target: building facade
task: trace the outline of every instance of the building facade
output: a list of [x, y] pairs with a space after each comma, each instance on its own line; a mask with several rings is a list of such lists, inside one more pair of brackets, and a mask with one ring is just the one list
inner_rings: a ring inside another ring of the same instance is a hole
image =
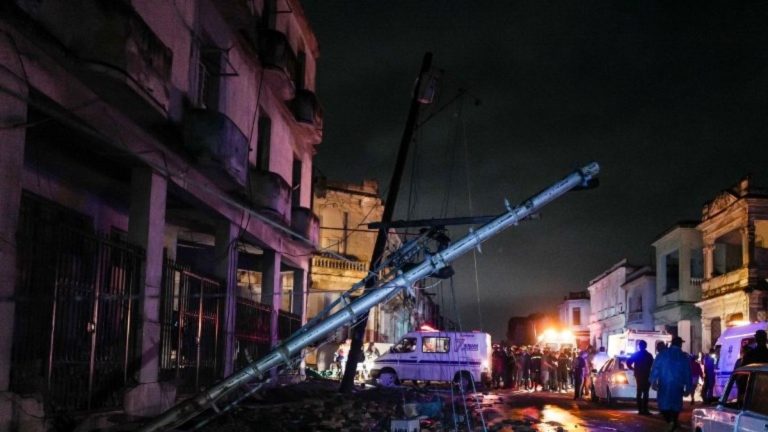
[[174, 402], [177, 392], [195, 391], [228, 374], [249, 356], [257, 357], [305, 321], [306, 283], [319, 222], [310, 210], [312, 161], [322, 137], [322, 112], [314, 92], [317, 42], [298, 2], [208, 0], [172, 1], [79, 1], [76, 7], [64, 0], [37, 2], [17, 0], [0, 4], [0, 189], [0, 320], [0, 394], [0, 431], [18, 427], [22, 395], [39, 394], [44, 404], [66, 411], [123, 408], [131, 415], [154, 415]]
[[766, 312], [768, 308], [768, 296], [766, 279], [768, 275], [768, 189], [756, 187], [747, 176], [734, 186], [722, 192], [703, 207], [701, 223], [697, 226], [703, 238], [704, 262], [704, 277], [701, 287], [701, 300], [696, 304], [701, 310], [702, 332], [702, 347], [705, 351], [712, 347], [723, 329], [740, 323], [766, 320]]
[[[378, 230], [368, 228], [367, 224], [380, 221], [384, 210], [384, 205], [379, 196], [378, 183], [369, 179], [359, 184], [321, 180], [316, 188], [313, 208], [320, 221], [319, 240], [321, 247], [321, 254], [312, 258], [311, 283], [308, 304], [308, 315], [312, 317], [365, 277], [369, 270], [371, 257]], [[427, 291], [418, 289], [399, 293], [387, 302], [371, 309], [366, 330], [366, 341], [381, 342], [395, 342], [405, 333], [423, 325], [428, 325], [436, 328], [443, 322], [438, 306]], [[388, 236], [386, 251], [396, 250], [401, 244], [401, 238], [393, 231]], [[342, 328], [339, 333], [337, 342], [342, 342], [348, 336]]]
[[590, 342], [589, 322], [590, 314], [590, 298], [589, 293], [587, 290], [578, 292], [570, 292], [564, 299], [558, 308], [558, 312], [560, 323], [562, 328], [570, 330], [574, 335], [576, 339], [578, 347], [582, 349], [586, 348]]
[[697, 222], [680, 222], [659, 237], [654, 243], [656, 262], [656, 293], [654, 318], [656, 330], [662, 330], [684, 339], [684, 350], [688, 352], [698, 352], [702, 350], [701, 339], [701, 311], [695, 305], [701, 298], [701, 285], [703, 277], [702, 235], [696, 228]]
[[654, 270], [649, 266], [644, 266], [627, 275], [626, 280], [621, 286], [626, 294], [626, 329], [645, 331], [650, 331], [654, 330], [654, 313], [656, 302], [656, 276]]
[[608, 335], [622, 333], [626, 327], [626, 291], [621, 287], [627, 280], [627, 276], [636, 270], [636, 266], [630, 265], [625, 258], [599, 276], [590, 281], [589, 287], [591, 315], [589, 324], [591, 344], [596, 348], [608, 346]]

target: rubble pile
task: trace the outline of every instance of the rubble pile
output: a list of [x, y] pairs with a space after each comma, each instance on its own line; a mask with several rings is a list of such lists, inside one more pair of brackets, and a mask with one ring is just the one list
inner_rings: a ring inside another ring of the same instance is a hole
[[205, 432], [253, 431], [326, 431], [355, 432], [372, 431], [389, 432], [392, 419], [418, 419], [421, 431], [481, 431], [485, 430], [496, 432], [524, 432], [548, 430], [535, 419], [508, 419], [503, 416], [500, 409], [505, 400], [497, 396], [478, 394], [460, 396], [439, 388], [424, 389], [406, 386], [394, 388], [359, 388], [349, 394], [338, 394], [338, 381], [328, 380], [308, 380], [301, 383], [268, 390], [241, 404], [227, 415], [222, 416], [201, 430]]

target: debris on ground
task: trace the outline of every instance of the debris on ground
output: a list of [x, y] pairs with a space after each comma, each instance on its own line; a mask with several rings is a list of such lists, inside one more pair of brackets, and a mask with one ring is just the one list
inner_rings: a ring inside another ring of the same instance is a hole
[[339, 381], [323, 379], [311, 379], [298, 384], [268, 389], [241, 403], [231, 412], [216, 419], [200, 430], [206, 432], [239, 431], [261, 431], [266, 430], [279, 432], [308, 431], [330, 431], [353, 432], [372, 431], [389, 432], [392, 420], [411, 420], [418, 419], [421, 431], [468, 431], [517, 432], [540, 431], [537, 419], [528, 418], [509, 419], [504, 417], [498, 409], [505, 404], [503, 397], [497, 395], [477, 393], [458, 395], [449, 386], [421, 388], [407, 386], [395, 387], [359, 387], [349, 394], [338, 393]]

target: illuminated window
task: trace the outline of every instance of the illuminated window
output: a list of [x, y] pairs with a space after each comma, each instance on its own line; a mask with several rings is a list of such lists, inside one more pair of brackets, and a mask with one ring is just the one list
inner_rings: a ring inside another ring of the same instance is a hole
[[427, 353], [446, 353], [450, 352], [450, 338], [444, 337], [422, 337], [422, 352]]

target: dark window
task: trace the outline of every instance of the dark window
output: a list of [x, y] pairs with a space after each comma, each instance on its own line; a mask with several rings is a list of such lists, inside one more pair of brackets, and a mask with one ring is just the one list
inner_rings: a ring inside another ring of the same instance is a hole
[[271, 148], [271, 119], [266, 116], [260, 116], [258, 122], [257, 154], [256, 157], [256, 168], [262, 171], [269, 171], [269, 164]]
[[703, 255], [701, 249], [691, 249], [690, 270], [690, 274], [692, 278], [702, 278], [704, 274], [703, 267]]
[[406, 337], [401, 340], [396, 344], [392, 348], [392, 352], [397, 353], [402, 353], [415, 352], [417, 342], [416, 338], [412, 337]]
[[574, 307], [572, 310], [572, 325], [576, 326], [580, 326], [581, 324], [581, 312], [580, 307]]
[[301, 190], [302, 170], [302, 161], [297, 159], [293, 161], [292, 184], [292, 207], [299, 207], [300, 205]]
[[734, 373], [731, 378], [720, 402], [726, 407], [734, 409], [742, 409], [747, 386], [749, 374], [747, 373]]
[[219, 102], [220, 90], [220, 83], [223, 57], [222, 50], [217, 48], [203, 47], [199, 49], [197, 87], [197, 106], [211, 110], [218, 110], [220, 106]]
[[714, 264], [713, 266], [714, 276], [725, 274], [738, 269], [742, 267], [742, 238], [738, 229], [730, 232], [720, 237], [715, 241], [713, 255]]
[[768, 373], [755, 373], [753, 376], [753, 383], [751, 392], [751, 396], [747, 402], [745, 409], [763, 415], [768, 416]]
[[677, 250], [667, 255], [664, 258], [666, 270], [666, 284], [664, 294], [672, 293], [679, 290], [679, 253]]

